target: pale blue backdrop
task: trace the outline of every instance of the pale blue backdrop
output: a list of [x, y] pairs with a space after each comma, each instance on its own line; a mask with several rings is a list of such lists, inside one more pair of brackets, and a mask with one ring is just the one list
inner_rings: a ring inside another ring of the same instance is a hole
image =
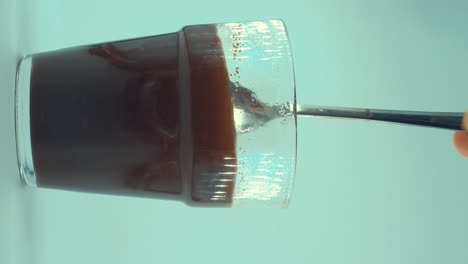
[[451, 132], [390, 124], [332, 119], [299, 119], [299, 142], [297, 177], [294, 196], [290, 209], [194, 209], [178, 203], [23, 188], [19, 186], [16, 171], [12, 106], [15, 62], [18, 55], [89, 43], [171, 32], [189, 24], [282, 18], [288, 26], [295, 58], [298, 101], [304, 103], [345, 106], [444, 111], [462, 111], [468, 109], [468, 3], [451, 1], [438, 4], [427, 1], [332, 1], [322, 0], [257, 1], [249, 0], [223, 1], [202, 0], [192, 1], [40, 0], [0, 0], [0, 82], [0, 156], [0, 263], [10, 264], [155, 263], [249, 263], [394, 264], [468, 263], [468, 160], [459, 157], [451, 146]]

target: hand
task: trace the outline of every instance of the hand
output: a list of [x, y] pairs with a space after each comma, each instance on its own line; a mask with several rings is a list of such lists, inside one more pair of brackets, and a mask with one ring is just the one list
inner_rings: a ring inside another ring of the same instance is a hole
[[[468, 157], [468, 132], [455, 132], [454, 137], [454, 143], [456, 148], [460, 154], [466, 157]], [[463, 126], [462, 126], [465, 131], [467, 131], [468, 127], [468, 111], [465, 115], [463, 122]]]
[[456, 148], [460, 154], [466, 157], [468, 157], [468, 132], [455, 132], [454, 137], [454, 143]]

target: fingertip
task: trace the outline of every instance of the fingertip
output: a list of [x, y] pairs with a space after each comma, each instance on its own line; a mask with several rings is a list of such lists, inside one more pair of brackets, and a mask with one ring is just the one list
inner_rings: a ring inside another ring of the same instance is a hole
[[464, 132], [460, 132], [458, 131], [454, 133], [453, 140], [455, 146], [457, 150], [462, 156], [467, 157], [468, 157], [468, 133]]

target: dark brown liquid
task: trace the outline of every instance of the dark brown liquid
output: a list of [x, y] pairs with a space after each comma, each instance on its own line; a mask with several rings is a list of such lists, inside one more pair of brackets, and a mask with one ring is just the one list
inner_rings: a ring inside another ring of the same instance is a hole
[[236, 171], [235, 132], [228, 75], [219, 39], [214, 26], [196, 26], [186, 28], [179, 33], [68, 49], [34, 55], [31, 82], [31, 135], [34, 164], [38, 186], [90, 192], [177, 199], [181, 199], [187, 202], [216, 202], [222, 204], [231, 204]]

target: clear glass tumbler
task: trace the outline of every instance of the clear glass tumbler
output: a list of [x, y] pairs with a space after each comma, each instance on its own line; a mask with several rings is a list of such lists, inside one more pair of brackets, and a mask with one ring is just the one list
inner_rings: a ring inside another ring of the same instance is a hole
[[176, 33], [69, 48], [30, 55], [23, 58], [18, 68], [16, 103], [16, 123], [18, 158], [21, 176], [28, 185], [77, 191], [179, 200], [194, 206], [235, 206], [257, 203], [283, 207], [288, 204], [295, 172], [296, 154], [296, 104], [293, 65], [289, 41], [284, 23], [279, 20], [188, 26]]

